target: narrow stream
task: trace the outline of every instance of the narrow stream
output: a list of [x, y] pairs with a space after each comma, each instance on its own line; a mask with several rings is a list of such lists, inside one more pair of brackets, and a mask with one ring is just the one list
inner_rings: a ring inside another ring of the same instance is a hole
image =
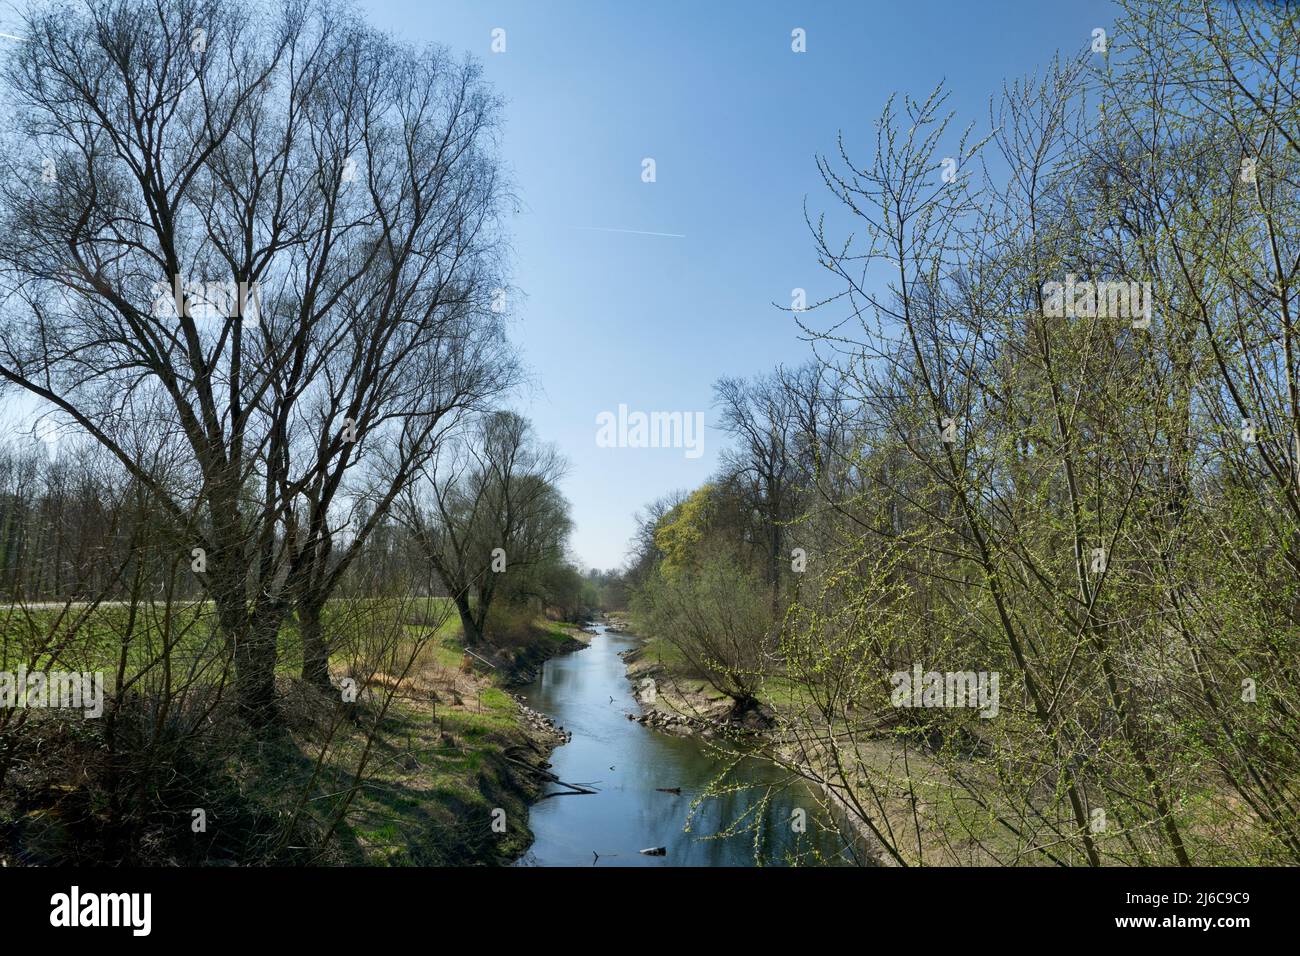
[[[523, 688], [521, 697], [572, 735], [571, 741], [557, 749], [551, 759], [554, 773], [563, 781], [593, 786], [599, 792], [589, 795], [561, 795], [542, 799], [531, 808], [530, 824], [537, 840], [516, 865], [563, 866], [740, 866], [788, 864], [793, 856], [814, 863], [810, 850], [820, 851], [823, 863], [842, 859], [843, 840], [822, 815], [812, 794], [798, 781], [775, 790], [759, 821], [763, 836], [760, 859], [756, 860], [754, 831], [717, 836], [738, 820], [753, 821], [763, 794], [788, 776], [766, 761], [747, 760], [728, 779], [745, 787], [718, 798], [706, 798], [692, 817], [690, 807], [724, 766], [703, 740], [665, 735], [626, 718], [628, 713], [640, 714], [620, 653], [637, 647], [640, 639], [622, 632], [608, 632], [599, 624], [589, 648], [549, 660], [537, 680]], [[797, 808], [806, 812], [806, 831], [800, 834], [792, 824]], [[642, 855], [640, 849], [665, 846], [665, 856]], [[681, 788], [680, 796], [656, 788]]]

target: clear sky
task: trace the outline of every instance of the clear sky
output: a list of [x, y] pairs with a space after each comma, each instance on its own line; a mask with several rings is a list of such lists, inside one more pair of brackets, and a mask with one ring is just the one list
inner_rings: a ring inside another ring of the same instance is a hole
[[[792, 319], [771, 303], [789, 304], [795, 286], [815, 294], [821, 281], [801, 209], [806, 196], [813, 211], [832, 205], [815, 169], [815, 155], [834, 149], [838, 130], [865, 163], [873, 143], [872, 121], [895, 89], [923, 97], [944, 78], [960, 121], [988, 128], [988, 100], [1006, 80], [1045, 65], [1056, 50], [1075, 52], [1088, 44], [1093, 27], [1110, 28], [1117, 11], [1103, 0], [1021, 0], [853, 3], [547, 2], [372, 0], [363, 5], [376, 24], [415, 41], [433, 40], [481, 57], [487, 77], [507, 101], [503, 146], [524, 206], [513, 222], [517, 285], [525, 298], [512, 304], [515, 335], [538, 385], [517, 404], [572, 462], [564, 489], [575, 510], [574, 548], [586, 565], [621, 565], [637, 508], [672, 489], [695, 487], [712, 473], [723, 438], [715, 429], [710, 386], [721, 375], [751, 375], [808, 357]], [[596, 416], [623, 403], [631, 410], [705, 412], [704, 454], [690, 460], [681, 449], [597, 447]], [[792, 52], [791, 30], [806, 30], [806, 53]], [[656, 182], [642, 182], [642, 160], [655, 159]], [[505, 30], [505, 53], [491, 52], [493, 29]], [[598, 229], [668, 233], [679, 238]]]

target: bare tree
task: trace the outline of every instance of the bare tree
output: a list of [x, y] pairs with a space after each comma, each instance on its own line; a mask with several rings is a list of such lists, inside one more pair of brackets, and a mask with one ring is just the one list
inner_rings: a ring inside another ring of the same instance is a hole
[[[23, 42], [5, 69], [20, 135], [4, 157], [0, 252], [10, 291], [0, 336], [0, 377], [55, 406], [113, 453], [154, 496], [209, 595], [237, 661], [240, 706], [254, 722], [272, 719], [277, 633], [295, 601], [310, 619], [374, 520], [353, 528], [354, 541], [332, 558], [331, 510], [359, 491], [343, 480], [364, 470], [380, 515], [457, 410], [472, 406], [502, 383], [494, 299], [504, 284], [498, 218], [507, 194], [493, 158], [496, 102], [479, 81], [478, 68], [435, 49], [412, 52], [382, 37], [347, 11], [289, 0], [256, 13], [236, 0], [128, 2], [39, 10], [27, 17]], [[184, 480], [164, 489], [122, 444], [123, 411], [133, 402], [151, 407], [157, 440], [186, 448]], [[320, 641], [314, 641], [309, 674], [322, 679]]]
[[721, 427], [736, 439], [736, 448], [724, 453], [724, 467], [740, 488], [758, 520], [758, 524], [765, 539], [765, 563], [774, 614], [778, 605], [785, 523], [791, 516], [793, 503], [797, 421], [791, 393], [782, 386], [780, 374], [749, 380], [722, 378], [714, 385], [715, 403], [721, 408]]
[[446, 454], [404, 498], [400, 513], [457, 606], [467, 644], [483, 639], [490, 606], [502, 589], [502, 582], [564, 557], [564, 543], [570, 527], [567, 505], [556, 487], [565, 463], [552, 447], [537, 444], [528, 421], [514, 412], [500, 411], [481, 417], [477, 433]]

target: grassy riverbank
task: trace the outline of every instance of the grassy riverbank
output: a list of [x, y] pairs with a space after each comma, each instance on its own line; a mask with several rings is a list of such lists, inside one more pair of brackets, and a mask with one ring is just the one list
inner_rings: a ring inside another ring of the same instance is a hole
[[708, 732], [724, 723], [731, 708], [731, 701], [708, 684], [690, 665], [678, 649], [670, 642], [662, 638], [649, 638], [636, 649], [624, 655], [628, 677], [633, 685], [633, 693], [652, 724], [661, 725], [659, 729], [675, 733]]
[[[381, 745], [385, 752], [383, 763], [359, 797], [342, 842], [346, 862], [376, 865], [509, 865], [525, 851], [534, 838], [527, 825], [529, 805], [537, 799], [544, 785], [541, 774], [551, 752], [563, 740], [557, 732], [530, 727], [508, 689], [526, 680], [546, 658], [583, 647], [578, 629], [547, 622], [536, 622], [528, 636], [504, 647], [489, 643], [475, 650], [498, 665], [493, 669], [476, 659], [466, 670], [458, 633], [441, 637], [422, 657], [390, 712]], [[339, 750], [340, 770], [350, 765], [345, 747]]]
[[[544, 620], [516, 620], [466, 654], [458, 626], [432, 598], [425, 607], [403, 609], [398, 643], [384, 648], [387, 656], [363, 670], [355, 653], [331, 659], [331, 678], [341, 688], [352, 675], [369, 675], [354, 703], [305, 683], [299, 676], [293, 625], [286, 626], [277, 684], [280, 720], [273, 733], [255, 736], [235, 718], [219, 687], [196, 680], [182, 716], [159, 707], [149, 688], [155, 671], [135, 671], [136, 648], [116, 646], [122, 608], [101, 608], [78, 632], [95, 638], [78, 643], [76, 655], [36, 661], [37, 667], [105, 670], [109, 705], [103, 720], [64, 710], [13, 710], [7, 717], [22, 721], [0, 788], [0, 865], [112, 864], [246, 865], [251, 862], [332, 865], [504, 865], [516, 859], [531, 842], [527, 807], [540, 794], [546, 762], [561, 736], [523, 713], [509, 689], [531, 678], [548, 657], [583, 647], [582, 631]], [[6, 668], [25, 664], [26, 635], [58, 626], [58, 609], [40, 608], [12, 614], [3, 630]], [[199, 625], [172, 647], [171, 664], [189, 674], [220, 654]], [[184, 620], [200, 625], [210, 610], [197, 604]], [[166, 762], [168, 775], [140, 772]], [[114, 659], [125, 660], [121, 688]], [[209, 710], [200, 720], [190, 717], [199, 706]], [[8, 744], [0, 726], [0, 753]]]

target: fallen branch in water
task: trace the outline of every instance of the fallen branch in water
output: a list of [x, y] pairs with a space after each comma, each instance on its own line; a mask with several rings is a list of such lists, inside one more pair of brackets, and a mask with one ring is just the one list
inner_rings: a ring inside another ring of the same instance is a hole
[[527, 763], [510, 756], [506, 755], [505, 759], [510, 762], [540, 776], [545, 780], [558, 786], [565, 787], [566, 791], [555, 792], [542, 795], [539, 799], [544, 799], [555, 796], [566, 795], [582, 795], [599, 793], [596, 789], [580, 784], [569, 783], [561, 780], [554, 774], [542, 768]]

